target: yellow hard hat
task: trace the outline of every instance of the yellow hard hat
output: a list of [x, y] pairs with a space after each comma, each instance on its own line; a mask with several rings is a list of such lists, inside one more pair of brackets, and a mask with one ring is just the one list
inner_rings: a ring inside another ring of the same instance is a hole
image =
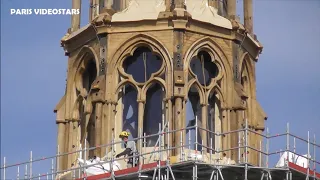
[[126, 131], [122, 131], [119, 136], [119, 138], [126, 137], [127, 137], [131, 134], [130, 133]]

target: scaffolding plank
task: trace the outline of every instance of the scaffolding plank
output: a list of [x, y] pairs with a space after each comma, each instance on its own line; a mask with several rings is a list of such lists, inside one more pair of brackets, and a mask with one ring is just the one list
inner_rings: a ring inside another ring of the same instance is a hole
[[[289, 162], [289, 168], [296, 171], [304, 174], [307, 175], [308, 171], [308, 169], [297, 165], [293, 163]], [[316, 177], [316, 178], [320, 178], [320, 173], [312, 171], [313, 170], [309, 170], [309, 176], [313, 177], [315, 173]]]
[[[129, 174], [135, 173], [139, 172], [139, 166], [136, 166], [136, 167], [124, 169], [116, 171], [114, 171], [115, 176], [119, 176]], [[89, 180], [97, 180], [106, 179], [111, 177], [111, 173], [104, 173], [106, 174], [101, 174], [87, 177], [86, 179]], [[144, 171], [151, 170], [157, 167], [158, 165], [158, 163], [156, 161], [155, 163], [145, 164], [142, 165], [141, 170]], [[161, 161], [160, 164], [161, 166], [165, 166], [166, 164], [166, 162], [165, 161]], [[80, 178], [76, 180], [82, 180], [82, 178]]]

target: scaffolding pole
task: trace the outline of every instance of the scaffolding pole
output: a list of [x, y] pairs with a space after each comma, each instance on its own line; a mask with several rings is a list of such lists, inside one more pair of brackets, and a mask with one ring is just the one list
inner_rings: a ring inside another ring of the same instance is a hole
[[[142, 161], [141, 161], [143, 158], [143, 156], [141, 155], [141, 160], [139, 160], [139, 175], [138, 176], [139, 180], [141, 180], [141, 175]], [[140, 141], [142, 141], [142, 128], [139, 128], [139, 133], [140, 131], [139, 136]], [[140, 142], [139, 144], [139, 148], [141, 153], [139, 153], [140, 155], [142, 152], [143, 142]], [[138, 157], [139, 159], [140, 157], [140, 156]]]
[[290, 178], [291, 170], [290, 172], [289, 162], [290, 162], [289, 160], [290, 156], [289, 158], [290, 146], [290, 136], [289, 123], [287, 123], [286, 134], [286, 151], [287, 155], [286, 153], [287, 156], [285, 161], [285, 165], [287, 169], [286, 174], [286, 180], [291, 180]]
[[5, 180], [6, 178], [6, 157], [4, 157], [3, 164], [3, 179]]
[[161, 131], [161, 123], [159, 123], [159, 148], [158, 148], [159, 150], [158, 159], [159, 157], [158, 162], [158, 179], [160, 180], [161, 176], [161, 156], [162, 158], [161, 154], [162, 156], [161, 148], [162, 150], [161, 145], [162, 141], [160, 140], [162, 140]]
[[54, 170], [54, 159], [51, 159], [51, 172], [52, 176], [51, 174], [51, 179], [55, 179], [54, 174], [55, 173]]
[[33, 177], [32, 170], [32, 151], [30, 151], [30, 159], [29, 172], [29, 178], [32, 179], [33, 178], [32, 175]]
[[248, 121], [246, 118], [245, 127], [245, 180], [248, 180]]
[[184, 155], [183, 140], [183, 133], [181, 130], [180, 135], [180, 148], [181, 146], [180, 151], [180, 162], [184, 161]]
[[[238, 146], [241, 147], [241, 133], [239, 130], [238, 135]], [[239, 147], [238, 152], [238, 162], [240, 165], [241, 161], [241, 150]]]
[[262, 142], [260, 139], [259, 144], [259, 152], [260, 150], [259, 155], [259, 167], [262, 167]]
[[313, 167], [314, 175], [315, 180], [316, 178], [316, 145], [315, 147], [316, 141], [316, 137], [314, 133], [313, 144], [314, 144], [313, 147], [313, 155], [314, 153], [313, 157], [313, 161], [314, 159], [313, 163], [314, 169]]
[[169, 152], [170, 146], [170, 142], [169, 138], [170, 138], [168, 131], [169, 133], [169, 122], [166, 127], [167, 143], [167, 153], [166, 164], [167, 168], [166, 171], [166, 175], [165, 180], [168, 178], [168, 180], [170, 175], [169, 173], [171, 172], [169, 172], [170, 158], [169, 160], [170, 154], [170, 150]]
[[307, 142], [308, 146], [307, 161], [307, 171], [306, 180], [309, 180], [310, 170], [310, 134], [308, 130], [308, 137]]
[[17, 180], [21, 179], [20, 178], [20, 166], [18, 166], [17, 169]]
[[113, 155], [114, 151], [114, 136], [115, 138], [114, 133], [114, 129], [112, 129], [112, 137], [111, 135], [112, 139], [111, 154], [111, 162], [110, 166], [111, 170], [111, 179], [114, 180], [115, 180], [115, 175], [113, 169], [113, 165], [114, 159]]
[[269, 129], [267, 126], [266, 137], [267, 137], [266, 142], [267, 140], [266, 145], [266, 154], [268, 154], [264, 157], [266, 157], [266, 168], [270, 167], [269, 166], [269, 155], [268, 157], [269, 153], [269, 145], [270, 141], [269, 143], [270, 136], [269, 133]]
[[212, 155], [213, 143], [212, 136], [210, 139], [210, 158], [209, 163], [212, 164]]
[[194, 172], [194, 180], [197, 180], [198, 178], [198, 168], [197, 164], [198, 158], [198, 116], [194, 117], [196, 118], [195, 127], [195, 139], [196, 137], [195, 142], [195, 153], [196, 151], [195, 157]]
[[28, 168], [26, 163], [25, 166], [25, 173], [24, 178], [27, 179], [28, 177]]
[[188, 160], [191, 160], [191, 133], [189, 129], [188, 142]]
[[[60, 161], [59, 163], [60, 150], [60, 146], [58, 144], [57, 149], [57, 155], [55, 159], [55, 164], [56, 162], [55, 167], [55, 170], [53, 165], [52, 167], [53, 169], [53, 173], [54, 172], [60, 171], [58, 170], [62, 167], [59, 166]], [[59, 174], [54, 175], [56, 176]]]
[[[83, 158], [85, 163], [87, 159], [87, 134], [86, 137], [84, 141], [84, 152], [83, 153], [84, 157]], [[83, 176], [84, 180], [86, 180], [87, 176], [86, 173], [86, 169], [84, 166], [83, 171]]]

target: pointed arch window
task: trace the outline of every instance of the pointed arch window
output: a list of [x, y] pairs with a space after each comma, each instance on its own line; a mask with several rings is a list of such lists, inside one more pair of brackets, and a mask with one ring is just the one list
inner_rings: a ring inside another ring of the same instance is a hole
[[[95, 111], [95, 106], [93, 103], [92, 108], [92, 113], [87, 118], [87, 114], [83, 113], [85, 112], [85, 106], [82, 101], [88, 101], [87, 96], [78, 99], [79, 103], [79, 109], [80, 121], [78, 125], [80, 128], [80, 137], [79, 141], [84, 141], [85, 139], [88, 143], [87, 144], [87, 148], [94, 147], [95, 145], [95, 117], [96, 119]], [[84, 67], [79, 70], [81, 79], [79, 79], [81, 86], [82, 87], [77, 87], [77, 88], [76, 92], [77, 98], [80, 94], [81, 93], [79, 92], [84, 90], [85, 94], [82, 94], [81, 95], [86, 95], [90, 92], [92, 83], [93, 83], [97, 76], [97, 67], [94, 58], [90, 58], [88, 59], [84, 59], [82, 63], [83, 63]], [[93, 155], [94, 151], [95, 150], [90, 150], [89, 152], [89, 156]]]
[[[162, 68], [163, 60], [157, 55], [152, 52], [149, 48], [145, 47], [139, 47], [134, 51], [133, 55], [126, 58], [123, 63], [123, 70], [128, 75], [124, 75], [128, 77], [132, 76], [135, 84], [141, 89], [146, 83], [146, 82], [151, 80], [153, 74], [158, 72]], [[158, 82], [154, 82], [146, 91], [146, 99], [143, 117], [143, 131], [148, 135], [157, 134], [159, 130], [159, 123], [162, 123], [162, 116], [164, 107], [163, 103], [164, 95], [164, 89]], [[128, 114], [134, 114], [134, 113], [130, 112], [130, 108], [135, 112], [134, 118], [133, 116], [135, 127], [127, 126], [132, 128], [132, 133], [131, 133], [134, 137], [138, 137], [138, 111], [137, 94], [131, 95], [129, 94], [123, 97], [127, 99], [122, 102], [124, 107], [123, 116], [123, 120], [127, 119]], [[154, 136], [146, 139], [146, 146], [155, 146], [158, 137]], [[164, 78], [162, 74], [157, 74], [158, 77]], [[135, 100], [135, 102], [132, 101]]]
[[[197, 116], [198, 122], [198, 127], [203, 127], [213, 132], [221, 132], [221, 111], [219, 97], [214, 93], [210, 93], [209, 96], [207, 95], [212, 87], [211, 83], [213, 79], [219, 81], [219, 79], [215, 79], [219, 74], [219, 68], [214, 59], [212, 54], [209, 53], [205, 50], [200, 50], [197, 55], [192, 58], [190, 62], [190, 69], [191, 73], [189, 75], [194, 78], [198, 81], [199, 88], [204, 91], [199, 92], [194, 83], [191, 87], [188, 93], [188, 100], [186, 106], [186, 116], [187, 126], [194, 125], [195, 123], [195, 116]], [[197, 140], [200, 145], [204, 141], [207, 146], [210, 147], [212, 139], [212, 148], [216, 147], [217, 139], [213, 133], [198, 131], [198, 138]], [[203, 96], [209, 98], [205, 102], [209, 103], [201, 107], [199, 93], [204, 93]], [[191, 129], [187, 134], [186, 138], [192, 137], [192, 144], [195, 140], [195, 130]], [[202, 117], [202, 110], [206, 111], [205, 117]], [[203, 149], [199, 144], [198, 149], [199, 150]], [[205, 107], [207, 109], [201, 109]], [[207, 137], [201, 137], [205, 135]]]

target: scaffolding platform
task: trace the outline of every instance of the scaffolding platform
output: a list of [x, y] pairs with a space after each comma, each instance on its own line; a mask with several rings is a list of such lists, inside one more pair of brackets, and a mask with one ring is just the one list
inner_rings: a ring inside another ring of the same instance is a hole
[[[198, 175], [197, 179], [200, 180], [207, 180], [216, 176], [220, 176], [221, 179], [232, 180], [240, 179], [244, 179], [245, 168], [245, 164], [229, 165], [211, 165], [206, 163], [202, 163], [195, 161], [188, 161], [184, 162], [178, 163], [171, 165], [176, 180], [188, 180], [192, 180], [194, 174], [194, 170], [197, 166]], [[308, 169], [299, 166], [293, 163], [289, 163], [289, 169], [277, 168], [265, 168], [257, 167], [252, 165], [248, 165], [248, 180], [257, 180], [262, 178], [266, 178], [270, 174], [270, 179], [277, 180], [281, 180], [286, 179], [287, 172], [292, 172], [292, 180], [306, 180], [308, 173]], [[120, 170], [114, 172], [114, 178], [121, 180], [139, 179], [139, 166], [131, 168]], [[158, 169], [158, 163], [151, 163], [142, 165], [140, 179], [152, 179], [155, 171]], [[92, 176], [87, 177], [86, 180], [107, 180], [112, 179], [112, 174], [110, 173], [103, 174]], [[320, 179], [320, 174], [309, 169], [309, 180], [316, 180]], [[166, 161], [161, 161], [161, 170], [163, 174], [166, 174]], [[79, 178], [78, 180], [83, 180], [83, 178]]]
[[[146, 179], [159, 180], [254, 180], [320, 180], [320, 173], [316, 172], [316, 167], [320, 165], [320, 162], [316, 160], [316, 149], [320, 147], [315, 141], [311, 142], [308, 131], [308, 139], [304, 139], [289, 133], [289, 124], [285, 134], [269, 135], [268, 128], [266, 135], [256, 133], [249, 129], [247, 123], [245, 128], [230, 132], [219, 133], [211, 132], [199, 127], [197, 123], [192, 127], [187, 127], [196, 131], [195, 137], [198, 137], [198, 131], [206, 131], [213, 134], [215, 137], [224, 136], [234, 133], [238, 134], [239, 139], [238, 146], [223, 149], [210, 143], [210, 147], [204, 145], [197, 141], [191, 143], [189, 135], [189, 140], [183, 141], [182, 135], [187, 128], [175, 130], [171, 130], [166, 126], [162, 127], [159, 124], [159, 133], [153, 135], [143, 136], [141, 135], [133, 141], [140, 141], [139, 154], [135, 155], [135, 158], [141, 158], [137, 167], [114, 170], [112, 164], [121, 160], [126, 160], [134, 157], [115, 158], [114, 152], [114, 147], [121, 142], [112, 142], [106, 145], [81, 149], [73, 152], [63, 153], [57, 152], [57, 155], [35, 159], [30, 152], [30, 161], [8, 165], [7, 166], [5, 156], [1, 170], [3, 175], [3, 179], [43, 179], [45, 176], [47, 180], [52, 179], [62, 180], [66, 179], [81, 180], [130, 180], [134, 179], [142, 180]], [[59, 160], [63, 157], [73, 158], [74, 157], [83, 157], [86, 163], [87, 153], [88, 152], [98, 148], [107, 148], [112, 150], [106, 156], [107, 160], [100, 161], [95, 164], [75, 165], [68, 168], [63, 168], [59, 167]], [[33, 165], [47, 160], [51, 160], [51, 173], [35, 175]], [[285, 150], [270, 152], [269, 148], [271, 139], [280, 137], [286, 137]], [[251, 133], [263, 137], [266, 141], [265, 151], [261, 144], [259, 149], [250, 146], [247, 140]], [[110, 164], [110, 169], [104, 169], [104, 172], [88, 176], [86, 172], [89, 168], [103, 163]], [[296, 152], [296, 138], [307, 144], [307, 155], [301, 155]], [[180, 133], [180, 143], [173, 146], [166, 146], [169, 142], [170, 133], [176, 133]], [[269, 156], [280, 154], [280, 165], [273, 167], [269, 167]], [[158, 141], [153, 148], [145, 147], [145, 139], [152, 136], [158, 136]], [[248, 153], [241, 154], [241, 152], [249, 152], [249, 149], [258, 156], [258, 164], [250, 164]], [[236, 150], [238, 156], [233, 159], [223, 154]], [[303, 166], [296, 162], [292, 162], [293, 157], [299, 157], [305, 160]], [[7, 176], [8, 168], [13, 169], [13, 167], [17, 167], [17, 174]], [[24, 178], [20, 178], [20, 167], [25, 166], [24, 174]], [[293, 150], [290, 145], [290, 137], [293, 137]], [[243, 142], [240, 141], [241, 134], [243, 134]], [[289, 159], [289, 152], [293, 156]]]

